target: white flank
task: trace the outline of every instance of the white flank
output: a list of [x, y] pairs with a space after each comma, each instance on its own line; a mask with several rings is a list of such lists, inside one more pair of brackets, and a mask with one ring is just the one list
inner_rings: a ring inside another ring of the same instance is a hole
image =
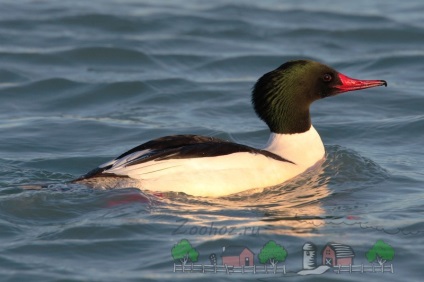
[[297, 134], [276, 134], [272, 133], [267, 144], [264, 149], [280, 156], [294, 163], [284, 162], [259, 154], [255, 154], [244, 152], [214, 157], [206, 157], [187, 159], [172, 159], [161, 161], [151, 161], [127, 167], [124, 165], [129, 161], [140, 156], [147, 151], [131, 154], [121, 159], [104, 164], [103, 166], [114, 163], [113, 167], [105, 172], [132, 177], [131, 186], [142, 189], [156, 191], [169, 191], [182, 192], [196, 196], [221, 196], [240, 192], [249, 189], [267, 187], [279, 184], [305, 171], [323, 158], [325, 153], [322, 141], [315, 129], [312, 127], [308, 132]]

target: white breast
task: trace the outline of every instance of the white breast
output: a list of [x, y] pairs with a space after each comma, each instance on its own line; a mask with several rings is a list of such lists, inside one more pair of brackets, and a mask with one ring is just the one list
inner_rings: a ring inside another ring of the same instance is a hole
[[324, 157], [325, 151], [322, 141], [318, 133], [311, 124], [311, 128], [307, 131], [303, 133], [291, 134], [280, 134], [272, 133], [267, 144], [264, 149], [281, 156], [291, 161], [304, 168], [304, 170], [312, 166]]

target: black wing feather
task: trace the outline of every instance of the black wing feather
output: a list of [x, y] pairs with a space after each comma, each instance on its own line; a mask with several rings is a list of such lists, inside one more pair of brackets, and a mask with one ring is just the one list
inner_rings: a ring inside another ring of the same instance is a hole
[[[200, 158], [205, 157], [213, 157], [242, 152], [246, 152], [254, 154], [260, 154], [273, 159], [284, 162], [294, 163], [275, 154], [265, 150], [257, 149], [244, 145], [230, 142], [222, 139], [196, 135], [176, 135], [163, 137], [146, 142], [118, 156], [115, 160], [122, 158], [138, 151], [149, 150], [149, 152], [132, 160], [124, 165], [128, 167], [154, 160], [158, 161], [174, 159]], [[114, 165], [110, 165], [105, 167], [97, 167], [75, 181], [96, 177], [114, 176], [118, 176], [111, 173], [103, 173]]]
[[182, 147], [188, 145], [203, 143], [207, 142], [226, 143], [230, 143], [227, 141], [222, 139], [197, 135], [175, 135], [171, 136], [167, 136], [155, 139], [142, 144], [124, 153], [115, 159], [119, 159], [133, 153], [144, 150], [148, 149], [153, 151], [157, 151], [175, 148]]
[[152, 151], [129, 162], [126, 166], [130, 166], [154, 160], [159, 161], [163, 160], [176, 159], [211, 157], [226, 155], [234, 153], [245, 152], [256, 154], [261, 154], [279, 161], [292, 162], [268, 151], [254, 148], [244, 145], [231, 142], [217, 138], [194, 135], [177, 135], [175, 136], [168, 136], [153, 140], [136, 147], [138, 150], [133, 149], [125, 153], [119, 157], [117, 159], [140, 150], [150, 149]]

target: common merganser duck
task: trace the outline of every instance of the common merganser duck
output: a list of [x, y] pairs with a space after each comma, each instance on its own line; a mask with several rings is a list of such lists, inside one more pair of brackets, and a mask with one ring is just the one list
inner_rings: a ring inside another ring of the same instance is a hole
[[103, 164], [72, 182], [79, 183], [96, 188], [115, 188], [134, 187], [145, 190], [162, 192], [167, 191], [182, 192], [196, 196], [221, 196], [236, 193], [253, 188], [263, 188], [280, 184], [298, 175], [322, 160], [325, 153], [324, 146], [319, 135], [311, 123], [309, 107], [313, 101], [345, 92], [379, 86], [388, 86], [385, 80], [359, 80], [348, 77], [323, 64], [307, 60], [288, 61], [276, 69], [265, 74], [256, 82], [252, 92], [252, 102], [255, 112], [267, 125], [271, 132], [268, 142], [262, 150], [216, 138], [196, 135], [179, 135], [162, 137], [142, 144]]

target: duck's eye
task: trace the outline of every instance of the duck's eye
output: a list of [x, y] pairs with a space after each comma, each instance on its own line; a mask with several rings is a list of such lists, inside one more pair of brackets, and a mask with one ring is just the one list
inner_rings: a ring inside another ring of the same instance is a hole
[[330, 82], [332, 79], [332, 75], [330, 74], [325, 74], [323, 77], [323, 81], [328, 82]]

